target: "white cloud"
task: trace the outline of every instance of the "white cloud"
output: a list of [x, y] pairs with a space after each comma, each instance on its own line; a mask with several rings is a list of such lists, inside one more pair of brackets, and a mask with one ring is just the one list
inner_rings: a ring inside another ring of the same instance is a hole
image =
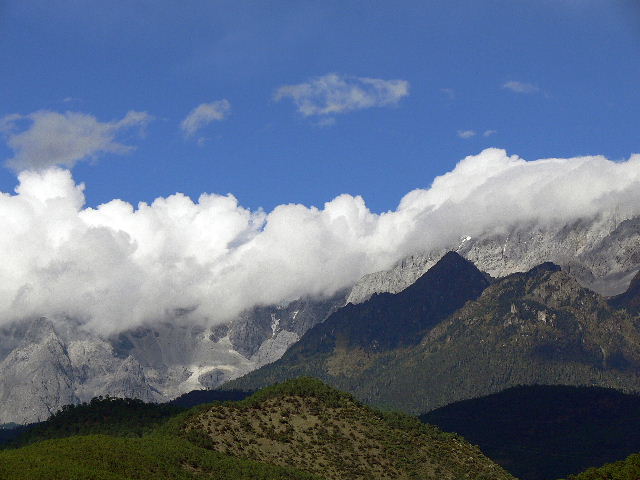
[[201, 104], [192, 110], [181, 123], [180, 127], [187, 137], [192, 137], [205, 126], [215, 121], [221, 121], [229, 115], [231, 107], [230, 101], [223, 99], [214, 102]]
[[484, 137], [488, 137], [493, 135], [497, 133], [497, 131], [495, 130], [485, 130], [483, 133], [483, 135]]
[[348, 76], [332, 73], [320, 77], [316, 77], [305, 83], [281, 86], [275, 91], [274, 98], [277, 102], [284, 98], [290, 98], [296, 106], [299, 113], [306, 117], [313, 116], [326, 116], [345, 113], [368, 108], [396, 105], [401, 99], [409, 94], [409, 83], [404, 80], [386, 80], [373, 78]]
[[78, 162], [94, 158], [105, 153], [124, 154], [135, 148], [121, 143], [115, 140], [120, 131], [130, 128], [143, 129], [153, 118], [145, 112], [130, 111], [120, 120], [108, 122], [100, 122], [94, 116], [77, 112], [69, 112], [61, 113], [43, 110], [26, 115], [15, 114], [6, 116], [0, 119], [0, 131], [5, 134], [8, 145], [16, 155], [6, 161], [6, 165], [17, 171], [28, 170], [42, 170], [52, 166], [59, 165], [71, 168]]
[[463, 139], [467, 139], [472, 137], [476, 135], [477, 134], [476, 131], [472, 130], [459, 130], [457, 133], [458, 137]]
[[171, 320], [176, 309], [193, 309], [186, 319], [216, 324], [253, 305], [279, 303], [305, 295], [325, 295], [351, 285], [366, 273], [386, 268], [410, 253], [453, 245], [462, 235], [479, 236], [527, 222], [560, 225], [615, 209], [622, 218], [640, 214], [640, 154], [621, 162], [612, 162], [601, 156], [528, 161], [499, 149], [489, 149], [460, 161], [453, 171], [436, 178], [430, 187], [407, 193], [396, 210], [380, 214], [371, 213], [361, 197], [342, 194], [324, 205], [322, 209], [296, 204], [281, 205], [268, 213], [244, 209], [232, 195], [204, 194], [195, 202], [180, 193], [136, 207], [117, 199], [93, 209], [84, 207], [83, 185], [76, 185], [69, 171], [58, 169], [21, 172], [15, 194], [0, 193], [0, 214], [3, 219], [0, 242], [3, 260], [0, 264], [0, 323], [36, 315], [71, 316], [85, 322], [88, 328], [103, 332], [113, 332], [149, 322]]
[[508, 81], [503, 84], [502, 88], [510, 90], [517, 93], [523, 93], [527, 94], [539, 92], [540, 88], [533, 84], [516, 81]]

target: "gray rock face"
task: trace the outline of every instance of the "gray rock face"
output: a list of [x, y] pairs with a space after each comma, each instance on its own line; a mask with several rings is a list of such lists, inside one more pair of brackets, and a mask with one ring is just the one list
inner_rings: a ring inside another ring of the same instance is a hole
[[118, 368], [104, 388], [105, 392], [112, 396], [124, 398], [136, 398], [148, 402], [154, 402], [162, 400], [162, 395], [150, 386], [148, 383], [143, 370], [139, 362], [134, 357], [129, 356], [120, 364]]
[[56, 334], [50, 322], [44, 320], [32, 322], [22, 345], [13, 350], [0, 364], [0, 404], [2, 408], [0, 423], [25, 423], [46, 418], [65, 404], [74, 403], [78, 400], [74, 392], [74, 381], [73, 368], [64, 344]]
[[195, 389], [212, 388], [277, 359], [307, 330], [344, 304], [346, 291], [326, 300], [301, 299], [285, 306], [260, 307], [248, 312], [229, 324], [207, 327], [185, 323], [178, 318], [175, 323], [166, 323], [124, 332], [110, 338], [103, 338], [85, 331], [71, 319], [51, 321], [43, 318], [19, 322], [0, 329], [0, 423], [28, 423], [45, 419], [64, 405], [89, 400], [98, 395], [135, 398], [150, 402], [165, 401]]
[[514, 227], [506, 232], [474, 238], [463, 237], [459, 244], [436, 250], [415, 254], [404, 259], [388, 271], [377, 272], [364, 276], [353, 288], [346, 302], [361, 303], [376, 293], [388, 292], [395, 293], [403, 290], [423, 274], [448, 250], [454, 250], [494, 277], [500, 277], [517, 272], [526, 271], [538, 264], [549, 261], [559, 264], [577, 278], [585, 286], [604, 295], [611, 295], [623, 292], [640, 266], [640, 217], [621, 219], [614, 212], [591, 219], [576, 222], [571, 225], [560, 225], [543, 227], [536, 225]]

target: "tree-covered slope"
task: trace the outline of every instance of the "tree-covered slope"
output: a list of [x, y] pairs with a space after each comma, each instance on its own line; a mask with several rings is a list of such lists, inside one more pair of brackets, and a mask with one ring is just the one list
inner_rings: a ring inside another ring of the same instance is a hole
[[315, 379], [301, 378], [268, 388], [241, 402], [218, 404], [199, 409], [187, 416], [181, 429], [184, 434], [201, 445], [224, 453], [272, 464], [291, 466], [336, 480], [411, 479], [509, 479], [510, 475], [459, 436], [442, 432], [435, 427], [424, 425], [417, 418], [399, 414], [386, 414], [363, 405], [350, 395], [338, 391]]
[[522, 480], [544, 480], [577, 473], [588, 468], [617, 460], [640, 450], [640, 396], [625, 394], [614, 390], [592, 387], [550, 386], [517, 386], [496, 394], [454, 403], [430, 412], [420, 417], [424, 422], [436, 425], [444, 430], [458, 433], [481, 448], [484, 453]]
[[567, 480], [636, 480], [640, 479], [640, 454], [633, 454], [625, 459], [598, 467], [591, 468], [581, 473], [574, 475], [570, 475]]
[[[315, 379], [301, 378], [264, 389], [241, 401], [206, 404], [168, 417], [161, 408], [171, 409], [176, 407], [140, 404], [136, 401], [98, 400], [79, 407], [70, 407], [30, 432], [20, 442], [25, 446], [0, 450], [0, 479], [5, 480], [77, 480], [172, 479], [313, 480], [441, 479], [508, 480], [514, 478], [458, 435], [443, 433], [436, 427], [425, 425], [416, 418], [400, 414], [383, 413], [362, 405], [349, 394], [338, 391]], [[59, 437], [75, 432], [99, 432], [110, 434], [77, 435], [38, 441], [42, 438]], [[126, 415], [131, 416], [131, 428], [127, 429]]]
[[89, 402], [75, 405], [67, 405], [53, 415], [45, 421], [29, 425], [19, 429], [19, 435], [7, 442], [9, 447], [13, 447], [50, 439], [68, 437], [76, 435], [102, 434], [131, 437], [139, 437], [152, 431], [170, 417], [176, 415], [185, 408], [170, 404], [145, 403], [139, 399], [106, 398], [95, 398]]
[[130, 438], [102, 435], [76, 436], [40, 442], [14, 450], [0, 451], [0, 479], [5, 480], [238, 480], [317, 480], [321, 478], [294, 469], [259, 463], [214, 452], [197, 446], [185, 439], [171, 435], [154, 434], [140, 438]]

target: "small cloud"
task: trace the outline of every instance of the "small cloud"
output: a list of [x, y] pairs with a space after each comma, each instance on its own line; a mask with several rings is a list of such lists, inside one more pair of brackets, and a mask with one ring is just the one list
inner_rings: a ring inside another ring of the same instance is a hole
[[322, 127], [326, 127], [331, 126], [335, 124], [335, 118], [331, 117], [320, 117], [316, 123], [316, 126]]
[[[193, 109], [185, 118], [181, 123], [180, 126], [186, 137], [191, 138], [200, 130], [207, 125], [215, 121], [221, 121], [228, 116], [231, 108], [230, 101], [223, 99], [214, 102], [201, 104]], [[204, 143], [205, 139], [201, 138], [197, 142], [200, 146]]]
[[460, 130], [456, 133], [459, 138], [466, 139], [470, 138], [476, 135], [477, 133], [476, 131], [472, 130]]
[[78, 112], [69, 112], [61, 113], [43, 110], [26, 115], [14, 114], [0, 118], [0, 132], [4, 133], [8, 145], [16, 155], [4, 163], [15, 171], [32, 170], [42, 170], [55, 165], [65, 166], [71, 168], [81, 161], [92, 159], [103, 153], [125, 154], [135, 148], [118, 142], [116, 138], [121, 131], [131, 128], [136, 128], [142, 133], [153, 117], [145, 112], [130, 111], [120, 120], [108, 122], [100, 122], [94, 116]]
[[528, 94], [540, 92], [540, 88], [533, 84], [516, 81], [508, 81], [502, 85], [502, 88], [510, 90], [517, 93], [521, 93]]
[[402, 80], [386, 80], [373, 78], [346, 76], [333, 73], [320, 77], [316, 77], [305, 83], [281, 86], [276, 91], [274, 95], [275, 102], [289, 97], [296, 106], [299, 113], [305, 117], [316, 116], [327, 116], [375, 107], [380, 107], [396, 105], [401, 99], [409, 94], [409, 82]]
[[495, 130], [485, 130], [482, 135], [484, 136], [482, 137], [488, 137], [493, 135], [497, 133], [497, 131]]
[[456, 98], [455, 90], [451, 88], [443, 88], [439, 90], [441, 91], [440, 92], [447, 96], [450, 100], [452, 100]]

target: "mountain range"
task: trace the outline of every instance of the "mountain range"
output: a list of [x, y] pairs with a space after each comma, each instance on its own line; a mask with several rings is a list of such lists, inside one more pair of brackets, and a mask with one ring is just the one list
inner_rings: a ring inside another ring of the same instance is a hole
[[[277, 360], [311, 329], [335, 313], [360, 312], [353, 307], [365, 303], [375, 293], [398, 293], [413, 285], [450, 249], [476, 264], [483, 275], [471, 288], [484, 289], [492, 279], [528, 270], [546, 261], [552, 261], [562, 267], [562, 275], [571, 275], [576, 289], [586, 287], [605, 295], [618, 295], [611, 300], [611, 307], [632, 306], [626, 297], [635, 295], [631, 289], [623, 293], [640, 266], [640, 217], [620, 219], [615, 211], [568, 225], [517, 225], [507, 231], [490, 233], [476, 238], [462, 237], [458, 243], [434, 250], [419, 252], [402, 260], [388, 270], [367, 275], [350, 288], [340, 291], [330, 298], [303, 298], [283, 305], [257, 306], [225, 324], [209, 326], [190, 323], [178, 312], [173, 322], [155, 323], [107, 336], [86, 330], [78, 319], [70, 318], [30, 318], [0, 327], [0, 423], [27, 423], [44, 419], [66, 404], [82, 402], [99, 395], [139, 398], [148, 401], [166, 401], [193, 390], [215, 387]], [[462, 305], [454, 302], [441, 312], [429, 312], [429, 319], [413, 325], [403, 323], [374, 338], [380, 344], [377, 350], [342, 349], [344, 356], [334, 358], [332, 370], [356, 367], [355, 376], [367, 370], [360, 364], [382, 362], [385, 349], [419, 349], [420, 335], [446, 318]], [[612, 365], [635, 359], [631, 346], [625, 353], [616, 346], [610, 348], [593, 340], [592, 356], [605, 358], [610, 378]], [[441, 398], [409, 407], [410, 412], [441, 405], [450, 397], [439, 393]], [[365, 392], [364, 384], [362, 394], [382, 404], [395, 403], [382, 392]], [[409, 316], [412, 308], [426, 307], [397, 306], [389, 298], [375, 301], [381, 308], [406, 309]], [[495, 384], [479, 393], [488, 393], [517, 378], [490, 380]], [[595, 384], [618, 385], [626, 383], [623, 372], [620, 381], [596, 380]], [[460, 398], [476, 393], [476, 388], [463, 392]], [[444, 355], [447, 349], [440, 348], [433, 355]], [[385, 377], [374, 369], [369, 374]], [[463, 339], [463, 332], [457, 332], [455, 338]], [[596, 345], [604, 347], [598, 355]], [[429, 344], [435, 348], [436, 339]]]
[[608, 302], [606, 298], [580, 285], [574, 277], [553, 263], [544, 263], [526, 272], [512, 274], [491, 283], [473, 264], [456, 253], [449, 252], [411, 286], [398, 294], [380, 294], [359, 305], [348, 305], [311, 329], [277, 361], [224, 385], [229, 388], [250, 390], [301, 375], [311, 375], [352, 393], [367, 403], [417, 414], [457, 401], [497, 392], [511, 386], [538, 384], [595, 385], [629, 391], [640, 391], [640, 319], [620, 307], [619, 301]]

